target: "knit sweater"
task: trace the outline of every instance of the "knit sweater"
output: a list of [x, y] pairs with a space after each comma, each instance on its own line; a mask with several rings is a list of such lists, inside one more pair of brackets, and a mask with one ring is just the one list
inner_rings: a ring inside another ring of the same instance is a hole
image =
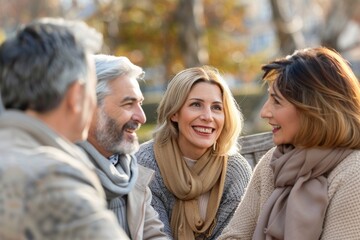
[[[356, 240], [360, 239], [360, 180], [360, 151], [355, 151], [347, 157], [335, 168], [328, 174], [328, 192], [329, 204], [326, 213], [323, 225], [323, 230], [320, 239], [333, 240], [343, 239], [350, 240]], [[233, 218], [218, 239], [239, 239], [244, 240], [251, 239], [255, 229], [257, 220], [263, 208], [265, 202], [274, 190], [274, 176], [269, 164], [275, 147], [267, 152], [257, 165], [254, 171], [253, 176], [243, 199], [236, 211]]]
[[[223, 194], [216, 217], [216, 223], [212, 232], [212, 235], [205, 239], [216, 239], [232, 217], [236, 208], [238, 205], [245, 191], [245, 189], [250, 179], [252, 169], [246, 160], [240, 154], [236, 154], [229, 157], [224, 189]], [[166, 188], [154, 155], [153, 141], [151, 140], [141, 145], [140, 149], [136, 154], [139, 164], [152, 169], [155, 171], [155, 177], [149, 185], [153, 195], [152, 204], [156, 211], [159, 213], [160, 219], [164, 224], [166, 232], [169, 238], [173, 239], [170, 223], [170, 219], [173, 207], [175, 205], [176, 197]]]

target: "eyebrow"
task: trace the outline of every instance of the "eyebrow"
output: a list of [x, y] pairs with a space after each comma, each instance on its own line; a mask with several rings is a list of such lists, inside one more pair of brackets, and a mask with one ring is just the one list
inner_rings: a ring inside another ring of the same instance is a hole
[[280, 95], [279, 96], [273, 88], [274, 93], [270, 93], [270, 96], [274, 98], [276, 98], [280, 100], [284, 100], [283, 99]]
[[141, 101], [139, 102], [144, 101], [144, 97], [139, 98], [128, 96], [124, 98], [123, 97], [122, 102], [132, 101], [130, 102], [132, 102]]
[[[196, 100], [199, 101], [204, 102], [204, 100], [199, 98], [190, 98], [187, 100], [192, 100], [192, 101]], [[223, 103], [222, 101], [214, 101], [212, 103], [224, 104]]]

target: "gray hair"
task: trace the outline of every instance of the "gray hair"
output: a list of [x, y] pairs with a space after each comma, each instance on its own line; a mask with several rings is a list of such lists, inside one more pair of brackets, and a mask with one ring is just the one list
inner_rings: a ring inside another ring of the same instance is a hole
[[96, 73], [98, 82], [97, 84], [96, 91], [98, 104], [101, 105], [103, 102], [104, 97], [110, 93], [109, 82], [121, 76], [127, 76], [130, 78], [136, 78], [141, 81], [144, 77], [144, 72], [141, 67], [135, 65], [126, 57], [121, 56], [119, 57], [110, 55], [98, 54], [94, 56], [96, 68]]
[[89, 54], [97, 52], [102, 47], [102, 35], [94, 29], [89, 27], [83, 21], [72, 21], [59, 18], [42, 18], [24, 26], [11, 38], [5, 41], [0, 47], [0, 86], [3, 103], [6, 109], [13, 109], [24, 110], [31, 109], [40, 112], [47, 112], [57, 107], [64, 97], [69, 86], [76, 81], [87, 82], [88, 74]]

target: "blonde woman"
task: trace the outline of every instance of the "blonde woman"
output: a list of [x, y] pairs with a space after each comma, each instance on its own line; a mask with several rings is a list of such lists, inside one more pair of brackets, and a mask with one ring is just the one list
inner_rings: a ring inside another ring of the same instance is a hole
[[143, 144], [136, 155], [140, 164], [155, 170], [155, 178], [150, 185], [153, 195], [152, 204], [159, 214], [165, 226], [165, 230], [170, 238], [187, 240], [194, 239], [216, 239], [231, 218], [243, 194], [251, 174], [251, 167], [247, 162], [237, 151], [237, 140], [243, 125], [242, 115], [227, 85], [216, 69], [208, 66], [185, 69], [180, 72], [172, 79], [158, 108], [158, 122], [153, 140]]

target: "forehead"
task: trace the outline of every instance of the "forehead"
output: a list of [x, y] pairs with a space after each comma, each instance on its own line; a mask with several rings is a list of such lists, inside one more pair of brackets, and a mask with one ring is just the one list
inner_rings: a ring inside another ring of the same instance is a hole
[[268, 88], [268, 92], [271, 93], [276, 94], [278, 96], [282, 97], [282, 95], [277, 86], [275, 83], [276, 82], [270, 82]]
[[198, 82], [193, 85], [188, 95], [189, 95], [188, 97], [192, 96], [193, 95], [197, 95], [204, 96], [204, 95], [208, 96], [213, 94], [213, 97], [223, 96], [220, 88], [216, 83], [210, 82]]
[[126, 75], [124, 75], [116, 78], [111, 81], [110, 80], [109, 86], [111, 91], [111, 95], [114, 95], [120, 97], [130, 96], [133, 97], [142, 97], [142, 93], [137, 79], [134, 77], [130, 77]]

